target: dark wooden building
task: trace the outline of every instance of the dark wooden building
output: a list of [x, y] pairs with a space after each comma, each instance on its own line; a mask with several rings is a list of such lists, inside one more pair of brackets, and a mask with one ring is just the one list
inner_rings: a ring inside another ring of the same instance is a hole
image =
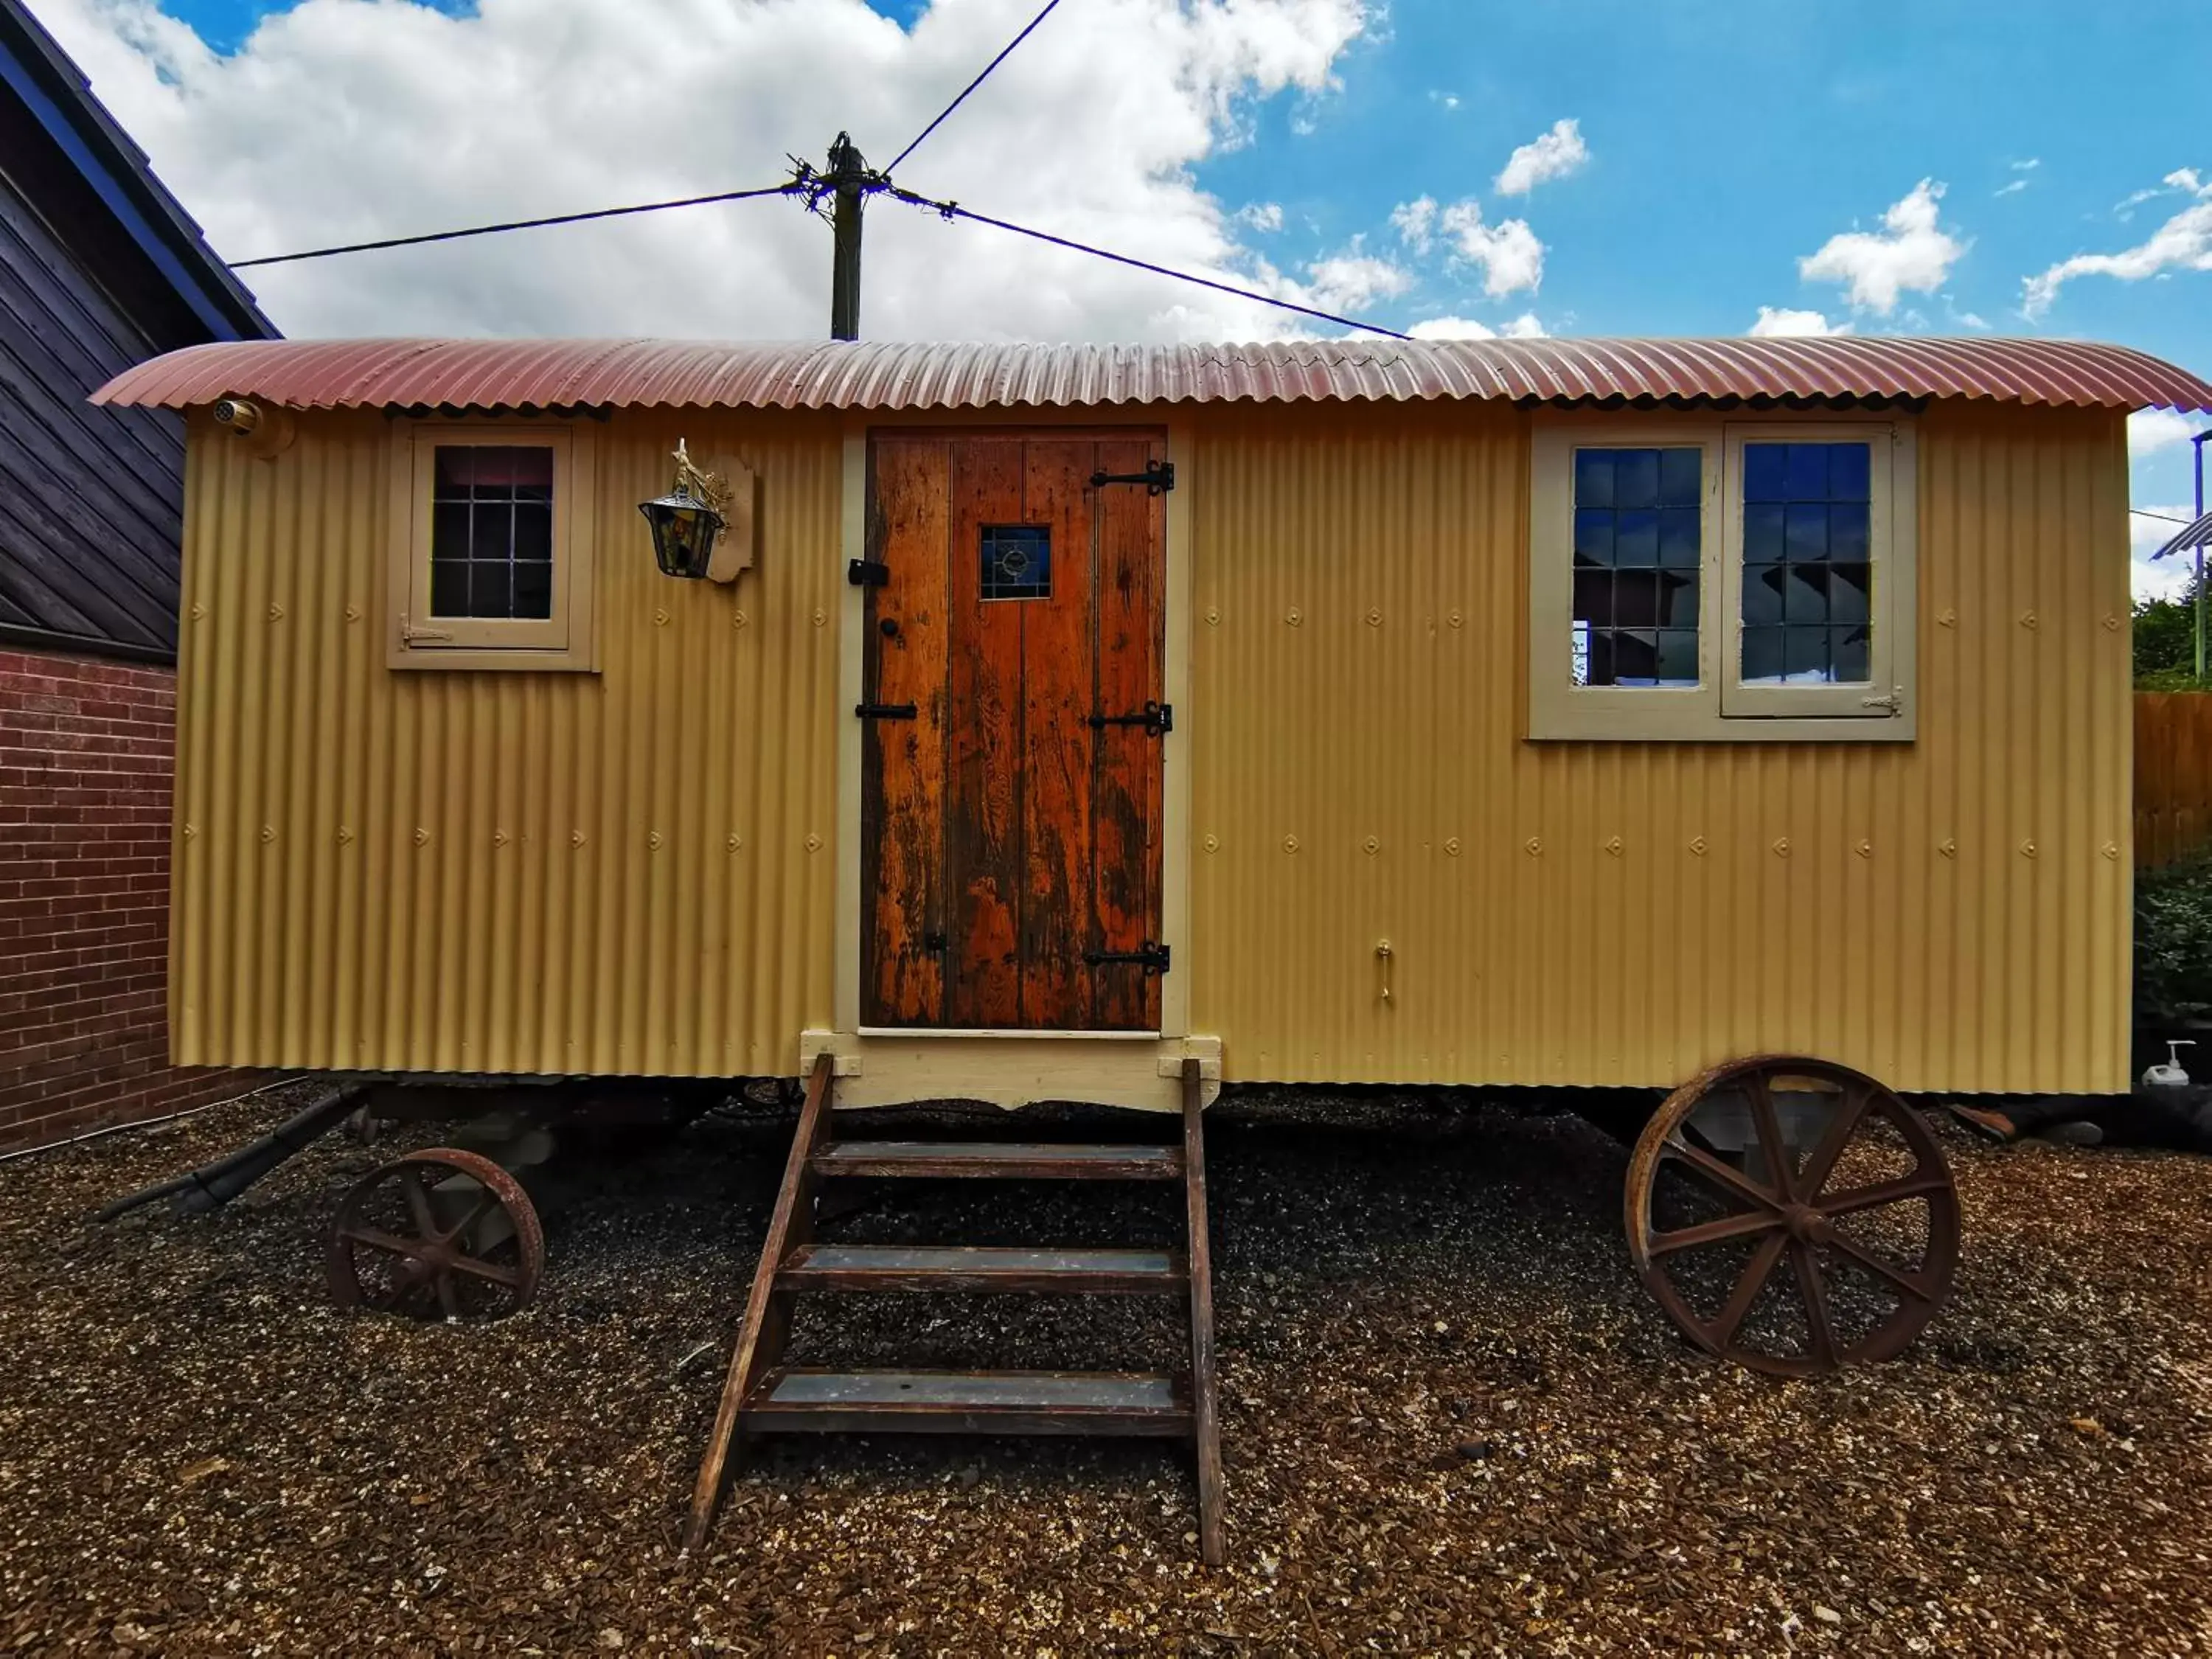
[[173, 1069], [168, 1063], [166, 957], [183, 452], [182, 421], [162, 411], [93, 408], [87, 395], [121, 368], [184, 344], [274, 337], [276, 331], [53, 40], [18, 0], [0, 0], [0, 1146], [40, 1143], [95, 1124], [177, 1109], [240, 1086], [234, 1073]]

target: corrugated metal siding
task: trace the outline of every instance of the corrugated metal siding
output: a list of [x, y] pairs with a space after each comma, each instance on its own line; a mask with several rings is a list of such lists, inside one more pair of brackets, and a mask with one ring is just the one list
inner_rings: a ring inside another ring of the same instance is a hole
[[[1188, 479], [1198, 548], [1192, 1029], [1223, 1037], [1225, 1075], [1240, 1079], [1664, 1085], [1729, 1054], [1778, 1048], [1830, 1055], [1911, 1090], [2115, 1091], [2126, 1086], [2130, 877], [2125, 455], [2118, 419], [1944, 406], [1922, 423], [1919, 741], [1905, 746], [1523, 743], [1527, 422], [1512, 410], [1361, 412], [1357, 419], [1225, 411], [1199, 427]], [[1375, 945], [1393, 945], [1387, 1006]]]
[[[386, 422], [361, 414], [301, 420], [295, 446], [269, 464], [203, 427], [190, 447], [172, 990], [177, 1060], [486, 1072], [716, 1074], [788, 1073], [797, 1032], [830, 1021], [832, 948], [838, 436], [827, 419], [694, 416], [617, 417], [600, 435], [599, 675], [390, 671], [384, 665]], [[699, 454], [727, 447], [763, 477], [761, 562], [735, 588], [669, 582], [656, 573], [636, 502], [662, 490], [678, 431]]]
[[909, 410], [1177, 403], [1481, 399], [1562, 401], [1947, 398], [2133, 409], [2154, 404], [2212, 410], [2212, 385], [2129, 348], [2064, 340], [1838, 337], [1790, 339], [1340, 341], [1179, 346], [566, 340], [410, 339], [237, 343], [177, 352], [121, 374], [98, 394], [100, 401], [183, 408], [244, 395], [302, 409], [349, 406], [717, 406]]

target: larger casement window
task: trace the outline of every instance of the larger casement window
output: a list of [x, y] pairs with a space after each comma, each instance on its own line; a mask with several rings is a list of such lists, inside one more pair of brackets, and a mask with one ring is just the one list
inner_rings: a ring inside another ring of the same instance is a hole
[[1909, 740], [1913, 735], [1915, 461], [1911, 423], [1907, 420], [1692, 421], [1662, 416], [1650, 420], [1540, 421], [1532, 442], [1528, 735], [1535, 738], [1659, 740]]
[[395, 422], [392, 451], [391, 666], [477, 669], [588, 670], [592, 668], [592, 434], [569, 423], [495, 420]]

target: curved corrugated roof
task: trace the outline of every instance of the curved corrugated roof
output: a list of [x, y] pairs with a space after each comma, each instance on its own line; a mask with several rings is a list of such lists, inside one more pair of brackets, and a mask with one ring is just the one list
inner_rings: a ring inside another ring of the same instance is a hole
[[1557, 338], [1409, 342], [1362, 340], [1242, 345], [1140, 346], [580, 340], [398, 339], [234, 343], [185, 349], [125, 372], [95, 394], [95, 402], [185, 408], [235, 395], [296, 408], [421, 406], [470, 408], [654, 405], [911, 410], [1194, 402], [1479, 398], [1569, 402], [1660, 399], [1980, 398], [2033, 404], [2212, 410], [2212, 384], [2130, 348], [2058, 340], [1832, 337], [1616, 340]]

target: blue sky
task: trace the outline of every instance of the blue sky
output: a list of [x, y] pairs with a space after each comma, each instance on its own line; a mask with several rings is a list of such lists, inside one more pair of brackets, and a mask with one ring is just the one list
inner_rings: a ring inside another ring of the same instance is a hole
[[[1502, 330], [1528, 316], [1553, 333], [1742, 334], [1764, 306], [1860, 331], [2042, 332], [2124, 341], [2203, 372], [2212, 371], [2212, 270], [2181, 268], [2129, 281], [2092, 271], [2065, 281], [2039, 314], [2023, 314], [2023, 282], [2072, 256], [2133, 248], [2199, 198], [2163, 181], [2185, 167], [2212, 184], [2212, 118], [2203, 112], [2212, 24], [2185, 5], [2075, 0], [1823, 3], [1805, 0], [1390, 0], [1333, 58], [1322, 90], [1296, 85], [1237, 100], [1233, 142], [1211, 143], [1184, 170], [1224, 208], [1259, 207], [1238, 234], [1245, 254], [1291, 274], [1334, 257], [1372, 255], [1396, 270], [1381, 286], [1320, 288], [1392, 327], [1449, 315]], [[1799, 265], [1841, 234], [1870, 232], [1925, 179], [1942, 187], [1934, 233], [1949, 240], [1940, 283], [1898, 294], [1887, 309], [1858, 303], [1844, 280], [1808, 280]], [[1542, 246], [1541, 285], [1488, 294], [1493, 268], [1449, 254], [1447, 235], [1421, 258], [1392, 222], [1393, 210], [1421, 198], [1470, 204], [1489, 228], [1522, 219]], [[1523, 195], [1503, 196], [1492, 183], [1509, 154], [1571, 118], [1587, 159]], [[219, 51], [235, 49], [270, 7], [248, 0], [164, 0]], [[2188, 501], [2187, 445], [2172, 442], [2137, 460], [2138, 502]], [[902, 173], [903, 181], [988, 205], [990, 182], [962, 176], [933, 143]], [[1026, 58], [1050, 31], [1080, 30], [1087, 0], [1067, 0], [976, 101], [1019, 98]], [[926, 22], [927, 0], [869, 0], [902, 27]], [[857, 136], [870, 131], [865, 107], [849, 117]]]

